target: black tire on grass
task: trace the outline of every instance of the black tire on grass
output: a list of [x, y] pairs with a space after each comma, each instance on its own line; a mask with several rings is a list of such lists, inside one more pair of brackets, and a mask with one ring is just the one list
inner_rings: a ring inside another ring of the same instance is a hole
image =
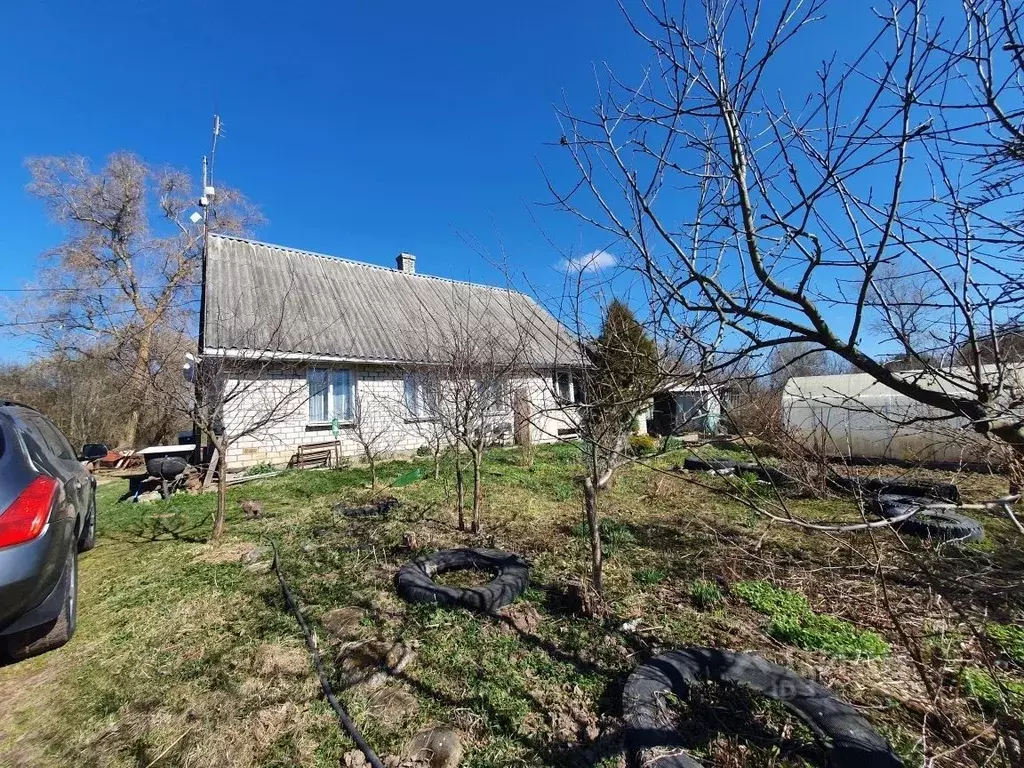
[[683, 465], [684, 469], [694, 471], [719, 471], [736, 469], [738, 463], [734, 460], [727, 459], [717, 460], [707, 460], [696, 457], [689, 457], [684, 459]]
[[957, 506], [950, 504], [936, 505], [935, 500], [920, 497], [886, 494], [881, 494], [874, 499], [872, 506], [874, 512], [884, 519], [893, 519], [902, 518], [909, 514], [913, 516], [894, 524], [899, 532], [940, 541], [977, 541], [984, 538], [983, 524], [972, 518], [956, 513]]
[[888, 744], [852, 706], [837, 699], [824, 687], [757, 656], [705, 648], [688, 648], [662, 654], [636, 669], [627, 680], [623, 693], [623, 713], [626, 726], [626, 742], [629, 764], [635, 768], [700, 768], [701, 763], [686, 754], [679, 744], [675, 730], [664, 716], [666, 694], [685, 700], [692, 685], [708, 682], [744, 687], [779, 702], [796, 715], [829, 747], [829, 764], [835, 768], [896, 768], [902, 765]]
[[958, 503], [960, 499], [959, 487], [952, 483], [901, 480], [897, 478], [865, 478], [835, 474], [830, 474], [827, 483], [835, 490], [847, 493], [880, 494], [921, 497], [954, 503]]
[[901, 532], [942, 542], [964, 542], [979, 541], [984, 538], [984, 527], [976, 520], [950, 511], [929, 509], [918, 513], [909, 519], [899, 522], [894, 526]]
[[958, 503], [961, 499], [958, 486], [952, 483], [947, 483], [920, 481], [907, 481], [894, 479], [880, 478], [868, 484], [867, 489], [883, 494], [911, 496], [916, 496], [954, 503]]
[[[441, 605], [451, 607], [460, 607], [477, 612], [492, 613], [513, 602], [526, 589], [530, 565], [519, 555], [498, 550], [468, 548], [444, 550], [425, 556], [421, 556], [401, 567], [395, 577], [396, 590], [401, 597], [409, 602]], [[496, 572], [495, 578], [485, 585], [467, 588], [459, 588], [440, 585], [433, 580], [436, 575], [447, 571], [472, 569]]]

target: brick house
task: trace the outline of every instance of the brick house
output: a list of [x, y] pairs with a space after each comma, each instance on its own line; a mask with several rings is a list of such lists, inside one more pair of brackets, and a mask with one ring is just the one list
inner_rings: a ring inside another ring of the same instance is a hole
[[332, 443], [340, 456], [359, 457], [361, 446], [356, 430], [370, 426], [392, 454], [408, 453], [425, 444], [436, 429], [423, 389], [424, 376], [450, 368], [453, 350], [474, 344], [478, 355], [507, 362], [507, 379], [487, 384], [494, 390], [487, 413], [494, 442], [553, 442], [575, 431], [577, 396], [572, 369], [579, 366], [579, 352], [570, 332], [524, 293], [419, 274], [412, 254], [399, 254], [395, 269], [234, 237], [211, 235], [208, 242], [201, 358], [204, 365], [219, 365], [216, 385], [223, 399], [220, 417], [227, 434], [236, 436], [228, 452], [228, 466], [233, 470], [261, 463], [286, 466], [304, 445]]

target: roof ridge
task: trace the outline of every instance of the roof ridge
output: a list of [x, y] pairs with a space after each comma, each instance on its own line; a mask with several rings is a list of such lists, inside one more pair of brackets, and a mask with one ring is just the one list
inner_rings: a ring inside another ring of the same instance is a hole
[[409, 278], [419, 278], [507, 293], [525, 297], [535, 304], [534, 299], [526, 293], [508, 288], [433, 275], [404, 272], [381, 265], [323, 253], [301, 249], [246, 237], [210, 232], [209, 236], [257, 245], [317, 258], [349, 264], [355, 266], [379, 270]]

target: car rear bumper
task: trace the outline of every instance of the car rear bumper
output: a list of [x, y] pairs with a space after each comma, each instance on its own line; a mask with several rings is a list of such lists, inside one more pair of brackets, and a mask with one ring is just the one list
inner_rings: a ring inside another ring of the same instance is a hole
[[62, 580], [65, 576], [66, 552], [73, 538], [73, 527], [70, 520], [61, 520], [50, 524], [39, 537], [29, 542], [0, 550], [0, 636], [43, 624], [57, 617], [62, 603]]

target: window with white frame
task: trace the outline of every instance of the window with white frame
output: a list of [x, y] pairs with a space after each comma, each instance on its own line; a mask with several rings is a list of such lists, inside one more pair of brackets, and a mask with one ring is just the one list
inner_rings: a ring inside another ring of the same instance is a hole
[[311, 423], [326, 423], [336, 418], [340, 421], [352, 421], [354, 413], [354, 378], [350, 370], [342, 369], [310, 368], [307, 373], [308, 391], [308, 418]]
[[404, 399], [410, 418], [419, 419], [427, 419], [434, 416], [436, 401], [426, 381], [414, 375], [405, 375], [404, 380]]

